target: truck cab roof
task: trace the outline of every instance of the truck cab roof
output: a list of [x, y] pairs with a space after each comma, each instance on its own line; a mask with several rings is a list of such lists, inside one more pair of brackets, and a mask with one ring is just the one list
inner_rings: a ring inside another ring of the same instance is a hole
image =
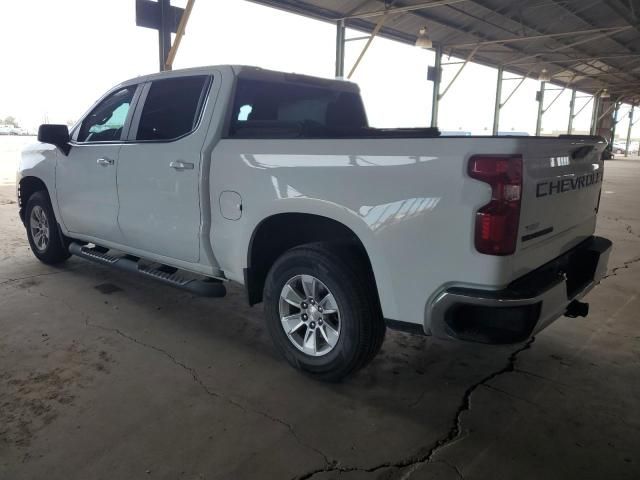
[[338, 79], [331, 79], [295, 73], [264, 69], [260, 67], [245, 65], [213, 65], [211, 66], [204, 66], [160, 72], [132, 78], [121, 83], [118, 87], [166, 78], [203, 74], [209, 75], [219, 72], [227, 73], [237, 77], [240, 76], [257, 80], [311, 84], [327, 87], [337, 90], [359, 93], [359, 88], [357, 84], [348, 80]]

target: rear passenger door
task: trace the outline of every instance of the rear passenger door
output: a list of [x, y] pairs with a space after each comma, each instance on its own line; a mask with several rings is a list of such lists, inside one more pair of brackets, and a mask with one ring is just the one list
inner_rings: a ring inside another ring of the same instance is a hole
[[128, 140], [120, 150], [117, 172], [119, 206], [118, 221], [126, 245], [148, 252], [170, 258], [193, 263], [199, 261], [201, 213], [199, 196], [203, 146], [209, 123], [201, 118], [213, 78], [206, 74], [159, 79], [145, 85], [134, 114]]

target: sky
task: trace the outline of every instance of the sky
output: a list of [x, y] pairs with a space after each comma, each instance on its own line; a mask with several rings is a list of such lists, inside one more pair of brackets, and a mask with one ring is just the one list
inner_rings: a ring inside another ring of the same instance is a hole
[[[158, 69], [158, 31], [135, 26], [135, 0], [0, 0], [0, 29], [4, 36], [3, 66], [0, 76], [0, 119], [10, 115], [16, 117], [23, 127], [34, 129], [42, 122], [65, 123], [79, 119], [96, 99], [114, 85], [126, 79], [154, 72]], [[173, 68], [221, 64], [245, 64], [330, 78], [334, 75], [336, 26], [240, 0], [197, 0]], [[370, 123], [377, 127], [417, 127], [430, 125], [432, 82], [427, 80], [427, 67], [434, 64], [434, 52], [376, 37], [351, 80], [360, 85]], [[491, 134], [497, 69], [469, 63], [445, 96], [439, 108], [439, 128], [446, 131], [467, 131], [477, 134]], [[535, 98], [540, 82], [528, 78], [501, 111], [500, 131], [534, 132], [537, 108]], [[542, 134], [562, 133], [567, 127], [570, 92], [565, 90], [544, 116]], [[349, 71], [365, 42], [358, 40], [347, 43], [345, 69]], [[591, 104], [574, 120], [574, 130], [588, 130], [591, 113]], [[444, 66], [442, 91], [460, 65]], [[519, 80], [505, 80], [503, 86], [503, 100]], [[545, 105], [552, 100], [559, 91], [547, 91]], [[618, 124], [618, 132], [626, 132], [627, 119]], [[347, 38], [362, 36], [360, 32], [347, 30]], [[183, 7], [187, 0], [172, 0], [172, 4]], [[633, 129], [634, 136], [640, 136], [640, 121]], [[444, 63], [458, 59], [444, 57]], [[578, 99], [579, 106], [589, 98]]]

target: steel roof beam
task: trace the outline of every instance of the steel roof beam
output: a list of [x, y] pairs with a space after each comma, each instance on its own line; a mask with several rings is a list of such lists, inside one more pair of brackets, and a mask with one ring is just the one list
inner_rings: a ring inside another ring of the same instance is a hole
[[350, 15], [343, 18], [345, 20], [357, 18], [360, 19], [375, 17], [388, 14], [407, 13], [416, 10], [420, 10], [442, 6], [469, 1], [470, 0], [440, 0], [438, 1], [434, 1], [400, 7], [387, 8], [374, 11]]
[[[612, 59], [634, 57], [640, 57], [640, 53], [628, 53], [630, 54], [607, 55], [588, 57], [575, 58], [563, 59], [555, 59], [554, 62], [559, 63], [564, 63], [592, 61], [600, 60], [605, 59]], [[537, 61], [535, 62], [511, 62], [510, 65], [516, 66], [533, 65], [541, 63]], [[545, 55], [551, 52], [542, 52], [537, 55]], [[558, 53], [561, 55], [567, 55], [567, 53]]]
[[[335, 11], [294, 0], [249, 0], [254, 2], [317, 19], [333, 23], [345, 15]], [[422, 20], [442, 27], [446, 30], [458, 32], [462, 35], [469, 35], [476, 38], [481, 42], [494, 40], [489, 35], [482, 32], [476, 32], [457, 21], [453, 21], [439, 13], [440, 9], [436, 8], [430, 8], [426, 10], [412, 10], [405, 13], [406, 15], [415, 16]], [[389, 27], [384, 27], [378, 32], [381, 36], [408, 44], [414, 44], [416, 36], [407, 32]], [[348, 19], [347, 27], [370, 33], [375, 25], [369, 21], [358, 18]], [[510, 7], [493, 10], [474, 0], [469, 0], [493, 13], [497, 10], [499, 15], [516, 23], [520, 23], [508, 15], [518, 2], [508, 2]], [[488, 51], [483, 48], [475, 55], [475, 61], [481, 64], [495, 68], [499, 66], [499, 62], [492, 56], [483, 55], [483, 50]], [[521, 56], [531, 54], [516, 44], [502, 44], [505, 54], [511, 53]], [[562, 59], [558, 61], [544, 58], [544, 63], [571, 71], [582, 76], [584, 72], [575, 70], [566, 66], [566, 60]], [[593, 91], [594, 87], [593, 83], [596, 79], [586, 79], [575, 84], [580, 90]], [[523, 74], [527, 69], [513, 65], [512, 73]], [[398, 7], [410, 7], [412, 6], [399, 4]], [[570, 57], [569, 53], [558, 53], [562, 55]], [[501, 51], [491, 51], [494, 56]], [[594, 53], [582, 52], [595, 57]], [[444, 6], [444, 8], [456, 8], [452, 6]], [[575, 56], [580, 50], [571, 53]], [[460, 54], [463, 58], [466, 54]]]
[[[467, 25], [468, 28], [474, 25], [479, 21], [495, 28], [499, 28], [511, 34], [517, 35], [518, 31], [497, 24], [488, 20], [494, 16], [503, 22], [506, 19], [519, 25], [521, 31], [526, 27], [523, 25], [522, 20], [516, 20], [511, 14], [517, 7], [521, 7], [523, 5], [518, 2], [505, 2], [507, 7], [501, 8], [490, 8], [483, 3], [480, 3], [476, 0], [469, 0], [473, 4], [488, 11], [489, 13], [484, 19], [467, 11], [451, 5], [448, 8], [460, 14], [466, 15], [472, 19]], [[561, 17], [551, 24], [552, 26], [560, 22], [563, 17]], [[550, 33], [550, 27], [544, 32], [538, 32], [541, 33]], [[595, 0], [591, 5], [600, 1], [601, 0]], [[444, 40], [443, 43], [448, 43], [448, 40]]]
[[627, 23], [631, 26], [633, 26], [636, 30], [640, 31], [638, 24], [639, 19], [638, 18], [635, 11], [634, 5], [632, 0], [628, 0], [629, 8], [627, 12], [624, 7], [619, 1], [615, 0], [604, 0], [604, 3]]
[[[565, 45], [552, 50], [548, 53], [557, 53], [580, 44], [586, 43], [610, 35], [610, 31], [602, 34]], [[603, 68], [587, 63], [580, 63], [570, 67], [572, 71], [575, 71], [578, 66], [583, 64], [602, 73], [611, 73]], [[618, 70], [614, 75], [630, 75], [629, 73], [622, 70], [615, 66], [607, 65], [610, 68]], [[546, 63], [541, 54], [537, 54], [522, 58], [520, 59], [541, 58], [542, 61]], [[590, 74], [580, 70], [582, 77], [590, 77]], [[510, 63], [503, 64], [507, 67]], [[628, 81], [627, 79], [623, 79], [624, 81]], [[631, 27], [624, 27], [625, 29]]]
[[[587, 9], [599, 3], [599, 0], [587, 4], [583, 4], [582, 8], [577, 10], [571, 10], [557, 0], [551, 0], [551, 4], [561, 6], [566, 13], [566, 15], [559, 18], [548, 27], [547, 32], [548, 33], [551, 27], [557, 24], [566, 16], [571, 15], [590, 26], [595, 28], [596, 27], [587, 21], [581, 16], [579, 16], [579, 12]], [[543, 33], [533, 27], [529, 24], [525, 24], [521, 19], [518, 21], [510, 16], [502, 15], [507, 19], [520, 24], [524, 28], [526, 28], [534, 32]], [[487, 9], [492, 12], [497, 12], [497, 11], [477, 2], [477, 0], [471, 0], [474, 4]], [[589, 42], [598, 38], [592, 38], [594, 39], [575, 42], [572, 46], [574, 47], [580, 44]], [[594, 55], [592, 52], [581, 49], [576, 49], [576, 50], [589, 55]], [[536, 54], [526, 58], [537, 58], [542, 57], [546, 54]], [[615, 65], [609, 65], [610, 68], [614, 68], [621, 71], [623, 73], [627, 73]], [[591, 65], [591, 67], [603, 72], [606, 70]], [[560, 49], [556, 49], [557, 53], [565, 49], [562, 46]], [[522, 61], [523, 57], [516, 59], [513, 61]], [[611, 40], [621, 45], [621, 44], [611, 37]], [[632, 51], [623, 46], [628, 53]], [[550, 63], [548, 60], [541, 58], [546, 63]], [[564, 42], [557, 42], [562, 45]], [[505, 64], [509, 65], [510, 63]]]
[[[578, 76], [591, 78], [592, 77], [598, 77], [612, 75], [619, 75], [622, 73], [618, 72], [602, 72], [598, 73], [584, 73]], [[575, 74], [568, 74], [564, 75], [560, 74], [557, 74], [553, 76], [556, 77], [560, 77], [575, 76]], [[634, 77], [634, 81], [637, 80]], [[628, 75], [633, 75], [629, 73]]]
[[[593, 26], [593, 23], [584, 17], [581, 13], [584, 9], [573, 10], [570, 8], [563, 2], [559, 0], [551, 0], [555, 6], [556, 5], [564, 10], [570, 15], [589, 26]], [[614, 9], [611, 5], [610, 1], [603, 2], [608, 5], [614, 12], [618, 14], [623, 21], [633, 28], [637, 28], [637, 25], [629, 21], [627, 16]], [[634, 52], [628, 46], [616, 40], [612, 39], [615, 42], [621, 47], [625, 49], [630, 52]], [[603, 3], [601, 1], [595, 2], [599, 4]]]
[[348, 12], [347, 12], [346, 16], [348, 16], [355, 15], [360, 9], [366, 5], [375, 1], [376, 0], [363, 0], [355, 7]]
[[[622, 27], [595, 28], [591, 29], [567, 32], [551, 33], [519, 37], [515, 37], [508, 39], [488, 40], [488, 41], [464, 43], [460, 44], [447, 45], [447, 47], [453, 48], [474, 47], [479, 45], [502, 44], [551, 38], [594, 33], [598, 32], [603, 35], [607, 34], [610, 35], [633, 28], [630, 26], [626, 26]], [[588, 39], [584, 39], [579, 42], [582, 42], [590, 41], [596, 38], [591, 37]], [[563, 45], [561, 48], [571, 48], [573, 44]], [[549, 53], [554, 53], [553, 51]]]
[[[480, 32], [476, 33], [471, 31], [463, 26], [450, 21], [435, 17], [419, 10], [412, 10], [406, 14], [416, 16], [422, 19], [449, 29], [460, 31], [468, 35], [471, 35], [479, 38], [483, 41], [494, 41], [491, 38]], [[520, 55], [524, 55], [528, 53], [520, 48], [510, 45], [502, 45], [506, 48]], [[495, 61], [485, 60], [484, 64], [495, 69], [497, 65]], [[476, 54], [476, 58], [482, 58], [481, 51]], [[554, 65], [554, 62], [547, 60], [545, 63]], [[583, 72], [576, 71], [575, 73], [581, 74]], [[415, 36], [412, 36], [413, 40], [415, 40]], [[370, 24], [368, 24], [368, 28], [370, 29]], [[475, 43], [470, 45], [475, 46]], [[413, 43], [412, 41], [406, 43]]]
[[[572, 10], [563, 3], [557, 0], [552, 0], [555, 4], [562, 8], [567, 12], [577, 19], [583, 22], [588, 26], [593, 26], [593, 23], [588, 20], [582, 15], [580, 14], [581, 10], [576, 11]], [[610, 1], [604, 2], [617, 13], [628, 25], [637, 30], [637, 25], [629, 21], [627, 16], [612, 8]], [[619, 47], [624, 48], [627, 52], [634, 53], [640, 53], [635, 50], [630, 48], [625, 44], [613, 38], [609, 39], [616, 43]]]
[[[514, 3], [507, 2], [506, 6], [497, 10], [489, 10], [491, 14], [483, 18], [452, 5], [448, 5], [447, 8], [471, 18], [471, 21], [466, 24], [464, 27], [470, 29], [468, 33], [474, 35], [479, 31], [478, 22], [485, 24], [493, 28], [496, 28], [513, 35], [514, 31], [498, 23], [489, 20], [490, 15], [497, 15], [501, 18], [510, 18], [503, 13], [514, 9]], [[445, 37], [442, 41], [443, 45], [449, 43], [449, 38], [455, 38], [456, 34], [454, 33]], [[475, 0], [470, 0], [471, 3], [478, 5]]]

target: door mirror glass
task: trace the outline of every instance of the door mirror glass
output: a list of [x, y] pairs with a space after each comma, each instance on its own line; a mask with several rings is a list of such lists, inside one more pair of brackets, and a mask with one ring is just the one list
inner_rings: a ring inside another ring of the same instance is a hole
[[59, 148], [66, 156], [71, 148], [69, 144], [70, 138], [67, 125], [57, 124], [43, 124], [39, 127], [37, 139], [41, 142], [52, 144]]

